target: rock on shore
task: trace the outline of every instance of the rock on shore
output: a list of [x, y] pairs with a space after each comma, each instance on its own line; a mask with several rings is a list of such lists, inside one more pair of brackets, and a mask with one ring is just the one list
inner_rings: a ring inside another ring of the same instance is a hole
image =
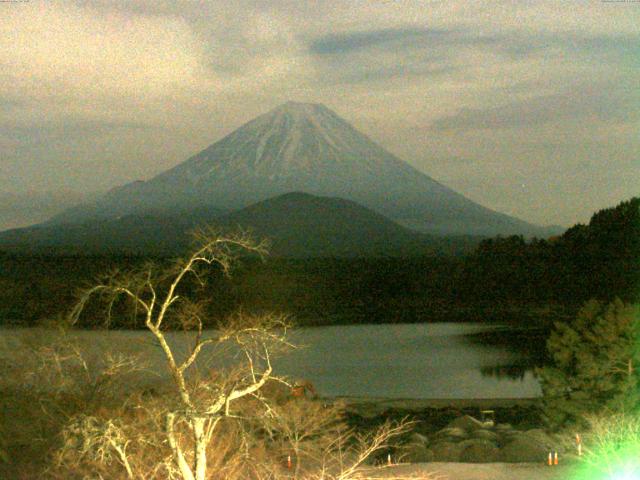
[[398, 447], [398, 460], [409, 463], [440, 462], [490, 463], [495, 462], [521, 463], [528, 462], [544, 464], [547, 460], [549, 452], [556, 452], [563, 457], [566, 449], [562, 438], [537, 428], [522, 430], [518, 430], [507, 424], [484, 423], [468, 415], [464, 415], [453, 420], [445, 427], [430, 435], [412, 433], [404, 444]]

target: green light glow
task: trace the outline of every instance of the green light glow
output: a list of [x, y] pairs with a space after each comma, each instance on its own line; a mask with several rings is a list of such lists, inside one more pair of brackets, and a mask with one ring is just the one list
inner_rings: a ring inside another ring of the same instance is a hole
[[611, 477], [610, 476], [611, 480], [636, 480], [640, 478], [639, 473], [636, 471], [633, 472], [619, 472], [615, 474]]
[[622, 444], [604, 444], [596, 451], [590, 453], [585, 459], [584, 463], [580, 465], [573, 480], [640, 480], [640, 443], [634, 438], [629, 442]]
[[588, 416], [587, 419], [590, 424], [590, 431], [580, 435], [583, 439], [583, 456], [568, 480], [640, 480], [640, 416], [636, 413], [615, 413], [604, 411], [596, 416]]

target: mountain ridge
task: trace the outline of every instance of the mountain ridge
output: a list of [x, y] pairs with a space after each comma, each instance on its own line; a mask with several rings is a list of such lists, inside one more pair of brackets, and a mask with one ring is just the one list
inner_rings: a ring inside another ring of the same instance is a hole
[[90, 218], [110, 218], [153, 210], [187, 209], [208, 206], [230, 212], [269, 198], [293, 191], [301, 191], [315, 195], [349, 199], [380, 213], [403, 225], [427, 232], [442, 234], [523, 234], [529, 236], [542, 232], [541, 228], [477, 204], [418, 170], [387, 151], [324, 105], [298, 102], [287, 102], [253, 119], [185, 161], [147, 181], [133, 182], [111, 191], [94, 204], [67, 211], [53, 218], [52, 223], [73, 223]]
[[120, 253], [166, 255], [181, 254], [189, 245], [189, 232], [202, 227], [211, 227], [226, 234], [240, 230], [248, 231], [257, 239], [271, 239], [270, 256], [295, 258], [400, 256], [454, 254], [469, 252], [481, 239], [473, 237], [446, 238], [430, 236], [409, 230], [378, 213], [349, 200], [332, 197], [321, 197], [301, 192], [290, 192], [226, 214], [211, 209], [192, 210], [185, 214], [164, 215], [160, 213], [130, 214], [114, 219], [89, 220], [84, 223], [38, 226], [0, 232], [0, 248], [20, 252], [85, 253]]

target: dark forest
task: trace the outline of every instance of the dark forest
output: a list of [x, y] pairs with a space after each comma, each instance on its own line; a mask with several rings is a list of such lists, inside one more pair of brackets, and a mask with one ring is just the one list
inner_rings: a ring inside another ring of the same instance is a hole
[[[214, 323], [240, 308], [246, 311], [276, 311], [289, 313], [297, 325], [313, 325], [403, 322], [458, 321], [524, 323], [529, 326], [544, 326], [555, 320], [573, 317], [580, 306], [589, 299], [636, 301], [640, 282], [640, 198], [635, 198], [595, 213], [587, 225], [577, 224], [560, 236], [543, 239], [526, 240], [521, 236], [498, 237], [483, 240], [471, 254], [460, 256], [441, 256], [289, 259], [281, 258], [245, 258], [229, 278], [211, 278], [206, 286]], [[6, 324], [33, 325], [64, 314], [74, 301], [77, 290], [94, 282], [97, 277], [107, 271], [136, 269], [151, 261], [161, 265], [171, 262], [169, 258], [122, 255], [66, 255], [36, 254], [23, 255], [5, 252], [0, 254], [0, 319]], [[131, 319], [117, 317], [115, 326], [131, 327]]]

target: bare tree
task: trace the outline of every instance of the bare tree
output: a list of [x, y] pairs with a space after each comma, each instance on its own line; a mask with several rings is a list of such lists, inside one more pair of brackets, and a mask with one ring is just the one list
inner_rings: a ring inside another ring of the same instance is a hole
[[[112, 277], [107, 281], [96, 285], [84, 292], [70, 316], [76, 322], [90, 299], [96, 295], [107, 295], [109, 310], [119, 297], [128, 298], [134, 308], [142, 313], [145, 326], [154, 337], [162, 351], [179, 400], [178, 408], [165, 412], [165, 431], [175, 464], [183, 480], [205, 480], [207, 476], [207, 447], [215, 430], [222, 418], [233, 416], [232, 404], [243, 397], [254, 396], [273, 376], [271, 357], [274, 351], [286, 344], [287, 325], [284, 317], [276, 315], [257, 316], [237, 315], [227, 324], [221, 325], [217, 335], [205, 338], [203, 334], [203, 304], [194, 302], [180, 295], [180, 287], [188, 276], [203, 284], [207, 270], [217, 265], [225, 274], [229, 272], [238, 251], [265, 254], [265, 245], [253, 242], [248, 236], [240, 235], [225, 237], [208, 233], [198, 235], [198, 245], [186, 260], [179, 261], [171, 271], [157, 274], [151, 265], [138, 273]], [[222, 345], [233, 342], [244, 359], [245, 368], [213, 381], [191, 380], [187, 373], [206, 347]], [[186, 354], [179, 356], [166, 337], [167, 327], [177, 325], [193, 334], [192, 342]], [[180, 425], [186, 425], [191, 435], [191, 443], [186, 443], [178, 431]], [[131, 471], [121, 448], [117, 453], [122, 464]]]
[[[291, 397], [291, 385], [273, 374], [272, 355], [292, 347], [286, 340], [288, 326], [285, 316], [235, 314], [219, 325], [215, 332], [205, 331], [206, 303], [193, 301], [188, 282], [203, 285], [207, 277], [216, 267], [227, 275], [240, 252], [264, 255], [265, 247], [244, 235], [226, 237], [209, 233], [199, 234], [197, 245], [189, 256], [168, 269], [148, 265], [139, 271], [112, 275], [82, 293], [70, 316], [72, 325], [77, 323], [94, 296], [106, 301], [108, 326], [113, 307], [125, 298], [136, 319], [140, 317], [160, 349], [171, 380], [172, 399], [164, 395], [148, 397], [143, 392], [128, 399], [115, 418], [89, 412], [74, 416], [62, 431], [64, 446], [59, 452], [58, 460], [78, 472], [89, 461], [104, 468], [120, 464], [119, 478], [205, 480], [214, 474], [229, 478], [272, 479], [298, 477], [338, 480], [375, 478], [364, 462], [374, 453], [387, 446], [390, 439], [406, 431], [409, 424], [387, 425], [369, 436], [361, 436], [342, 422], [339, 408], [326, 408], [319, 402]], [[309, 458], [309, 467], [303, 473], [298, 462], [294, 471], [278, 463], [276, 450], [283, 442], [294, 451], [295, 458]], [[179, 328], [189, 335], [186, 351], [182, 351], [168, 333]], [[279, 403], [265, 388], [278, 383], [285, 386], [285, 401]], [[204, 374], [199, 368], [208, 358], [209, 352], [217, 362]], [[234, 358], [232, 369], [225, 363], [230, 355]], [[112, 362], [116, 367], [127, 366], [117, 359]]]
[[322, 464], [323, 456], [334, 444], [335, 440], [347, 429], [344, 422], [344, 409], [339, 405], [326, 405], [322, 402], [292, 395], [291, 394], [286, 402], [274, 403], [271, 407], [271, 414], [261, 422], [263, 427], [269, 432], [271, 438], [282, 445], [283, 452], [292, 457], [293, 478], [298, 479], [303, 471], [307, 473]]
[[359, 432], [345, 422], [345, 405], [340, 403], [326, 405], [320, 401], [293, 397], [288, 403], [273, 406], [273, 414], [263, 423], [273, 428], [273, 433], [281, 438], [285, 444], [285, 449], [290, 450], [293, 455], [291, 479], [332, 480], [374, 479], [379, 470], [366, 463], [383, 450], [391, 447], [392, 440], [406, 433], [414, 426], [414, 422], [404, 419], [397, 423], [387, 422], [378, 428], [366, 433]]
[[[377, 470], [366, 465], [367, 460], [380, 451], [389, 448], [393, 439], [406, 433], [414, 426], [414, 422], [405, 419], [397, 423], [387, 421], [380, 427], [370, 432], [363, 433], [348, 429], [336, 436], [331, 444], [325, 451], [322, 464], [322, 470], [309, 478], [316, 480], [353, 480], [357, 479], [368, 480], [379, 478]], [[384, 478], [406, 479], [411, 478], [419, 478], [428, 479], [429, 475], [416, 474], [397, 476], [384, 475]]]

